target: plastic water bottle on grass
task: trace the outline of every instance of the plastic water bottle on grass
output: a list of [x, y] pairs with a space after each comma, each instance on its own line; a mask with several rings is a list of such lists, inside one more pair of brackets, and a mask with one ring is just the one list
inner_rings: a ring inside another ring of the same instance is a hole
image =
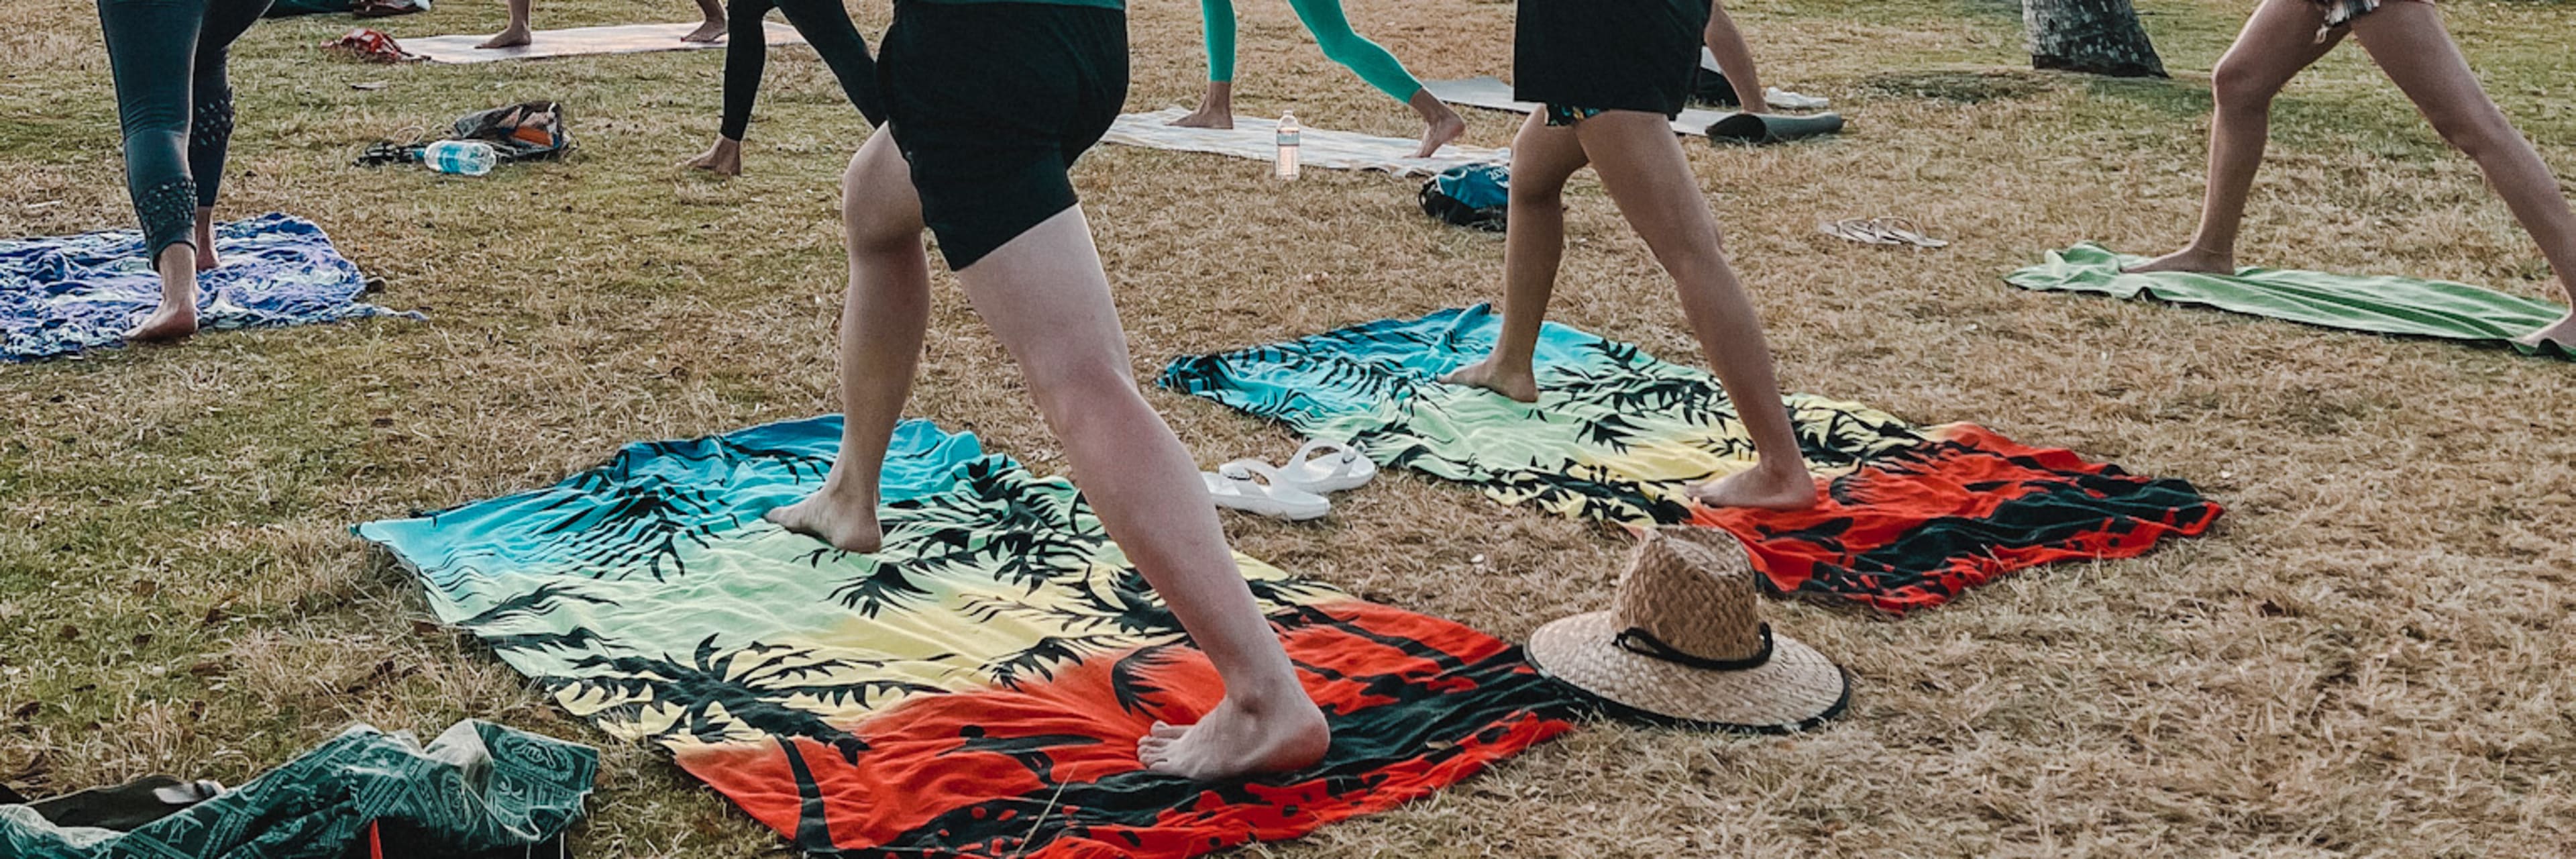
[[1298, 178], [1300, 170], [1299, 158], [1300, 136], [1300, 127], [1292, 111], [1284, 112], [1277, 126], [1277, 150], [1275, 174], [1279, 180], [1292, 180]]
[[440, 140], [428, 145], [423, 152], [423, 163], [438, 172], [466, 176], [480, 176], [486, 174], [498, 163], [497, 151], [488, 144], [480, 141]]

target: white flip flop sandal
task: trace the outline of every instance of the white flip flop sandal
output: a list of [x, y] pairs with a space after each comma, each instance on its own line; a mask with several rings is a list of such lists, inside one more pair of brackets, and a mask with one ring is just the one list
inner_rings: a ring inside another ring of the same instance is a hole
[[1289, 521], [1306, 521], [1326, 515], [1330, 510], [1330, 500], [1292, 485], [1275, 467], [1256, 460], [1239, 460], [1225, 464], [1216, 472], [1202, 472], [1203, 480], [1210, 495], [1217, 506]]
[[1280, 470], [1280, 474], [1289, 485], [1317, 495], [1354, 489], [1371, 482], [1377, 471], [1376, 465], [1357, 448], [1350, 445], [1314, 439], [1302, 446]]

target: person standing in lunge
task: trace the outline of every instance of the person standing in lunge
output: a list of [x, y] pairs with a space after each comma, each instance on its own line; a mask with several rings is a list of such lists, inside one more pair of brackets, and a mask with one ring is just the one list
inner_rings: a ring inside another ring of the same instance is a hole
[[846, 423], [842, 447], [822, 487], [809, 498], [764, 514], [771, 521], [852, 552], [875, 552], [883, 539], [877, 514], [880, 470], [915, 374], [930, 315], [929, 270], [920, 232], [930, 229], [973, 306], [1010, 352], [1110, 536], [1155, 588], [1224, 681], [1224, 700], [1194, 726], [1157, 725], [1140, 742], [1139, 759], [1152, 770], [1208, 780], [1309, 767], [1325, 755], [1331, 733], [1239, 571], [1192, 457], [1137, 387], [1107, 278], [1067, 169], [1108, 130], [1123, 105], [1129, 78], [1126, 21], [1121, 0], [899, 0], [879, 58], [888, 123], [852, 158], [842, 185], [851, 281], [840, 325], [840, 382]]
[[234, 125], [233, 91], [228, 80], [229, 49], [267, 10], [272, 0], [99, 0], [98, 6], [117, 98], [129, 194], [142, 228], [146, 255], [162, 280], [160, 306], [126, 335], [132, 340], [153, 341], [182, 339], [198, 331], [197, 274], [219, 266], [211, 221]]
[[[2270, 103], [2292, 78], [2336, 47], [2348, 35], [2355, 38], [2445, 140], [2471, 157], [2537, 245], [2572, 302], [2576, 302], [2576, 217], [2547, 166], [2482, 88], [2430, 0], [2264, 0], [2212, 72], [2215, 101], [2205, 199], [2197, 232], [2186, 248], [2136, 266], [2130, 270], [2236, 273], [2234, 250], [2250, 190], [2267, 145]], [[2568, 317], [2519, 339], [2523, 344], [2576, 350], [2576, 310]]]
[[1818, 499], [1778, 386], [1758, 315], [1724, 253], [1717, 223], [1668, 121], [1683, 109], [1702, 43], [1714, 53], [1746, 111], [1761, 112], [1767, 102], [1749, 48], [1718, 0], [1519, 0], [1515, 47], [1515, 99], [1541, 103], [1512, 142], [1501, 333], [1490, 356], [1443, 378], [1447, 382], [1478, 386], [1526, 403], [1539, 398], [1533, 361], [1564, 245], [1563, 190], [1572, 173], [1591, 164], [1624, 217], [1675, 281], [1685, 316], [1753, 443], [1758, 458], [1754, 467], [1695, 486], [1690, 495], [1707, 506], [1785, 509], [1812, 508]]
[[[1414, 157], [1426, 158], [1465, 132], [1464, 118], [1426, 89], [1388, 50], [1354, 32], [1338, 0], [1287, 0], [1327, 58], [1346, 67], [1364, 81], [1419, 113], [1426, 124], [1422, 142]], [[1177, 126], [1229, 129], [1233, 127], [1232, 91], [1234, 79], [1236, 20], [1231, 0], [1201, 0], [1209, 77], [1199, 108], [1170, 124]]]
[[865, 40], [855, 28], [841, 0], [732, 0], [728, 9], [729, 32], [722, 81], [722, 110], [719, 137], [706, 152], [683, 162], [681, 166], [704, 170], [728, 177], [741, 173], [741, 151], [767, 58], [764, 17], [772, 7], [780, 11], [794, 29], [817, 51], [851, 102], [871, 124], [881, 124], [885, 118], [877, 94], [876, 67]]

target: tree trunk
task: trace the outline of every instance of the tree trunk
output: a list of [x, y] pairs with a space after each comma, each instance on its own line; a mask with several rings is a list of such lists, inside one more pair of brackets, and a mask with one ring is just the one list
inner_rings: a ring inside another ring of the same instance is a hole
[[2131, 0], [2024, 0], [2025, 20], [2035, 69], [2059, 69], [2121, 77], [2167, 77], [2161, 61], [2141, 24]]

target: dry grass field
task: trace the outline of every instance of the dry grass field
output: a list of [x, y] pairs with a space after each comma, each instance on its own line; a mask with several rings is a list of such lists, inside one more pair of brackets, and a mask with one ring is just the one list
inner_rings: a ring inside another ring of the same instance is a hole
[[[1423, 803], [1243, 853], [1262, 856], [2542, 856], [2576, 843], [2576, 365], [2457, 345], [2346, 334], [2207, 312], [2009, 289], [1999, 275], [2080, 238], [2145, 253], [2186, 239], [2199, 193], [2210, 69], [2249, 1], [2138, 0], [2175, 79], [2127, 82], [2018, 71], [2019, 17], [2009, 0], [1735, 0], [1771, 83], [1835, 99], [1851, 130], [1836, 140], [1757, 150], [1693, 146], [1691, 158], [1762, 308], [1789, 388], [1862, 401], [1926, 423], [1962, 420], [2197, 484], [2231, 509], [2219, 529], [2140, 559], [2033, 569], [1898, 623], [1777, 603], [1773, 621], [1847, 663], [1860, 683], [1851, 715], [1805, 737], [1747, 738], [1597, 724]], [[0, 780], [35, 795], [163, 772], [238, 782], [355, 722], [430, 731], [471, 716], [604, 744], [472, 642], [432, 624], [414, 585], [345, 530], [350, 524], [545, 485], [636, 440], [692, 436], [835, 410], [830, 350], [842, 279], [835, 178], [866, 130], [808, 50], [778, 49], [738, 181], [673, 170], [714, 134], [720, 51], [462, 66], [365, 66], [324, 59], [315, 45], [352, 25], [337, 17], [264, 22], [234, 51], [240, 117], [224, 212], [290, 211], [316, 220], [387, 287], [375, 300], [431, 319], [202, 336], [192, 343], [0, 368]], [[1407, 180], [1319, 171], [1280, 185], [1256, 162], [1102, 146], [1077, 171], [1144, 376], [1171, 357], [1498, 297], [1501, 241], [1424, 219]], [[2287, 92], [2241, 255], [2249, 263], [2452, 278], [2556, 301], [2548, 270], [2468, 161], [2447, 150], [2356, 48], [2332, 56]], [[1519, 639], [1548, 618], [1605, 605], [1624, 539], [1397, 474], [1310, 527], [1228, 517], [1242, 550], [1366, 595]], [[83, 0], [10, 0], [0, 13], [0, 236], [131, 226], [95, 9]], [[2576, 4], [2460, 1], [2443, 4], [2489, 88], [2563, 176], [2576, 177]], [[784, 843], [652, 753], [614, 745], [577, 851], [590, 856], [781, 856]], [[1694, 361], [1666, 282], [1588, 176], [1575, 187], [1559, 319]], [[945, 275], [914, 410], [1051, 471], [1065, 467], [1008, 362]], [[1330, 127], [1410, 135], [1412, 116], [1321, 58], [1281, 2], [1245, 1], [1240, 109]], [[566, 102], [579, 155], [474, 180], [348, 165], [364, 144], [528, 97]], [[1347, 0], [1351, 18], [1427, 78], [1508, 72], [1511, 4], [1476, 0]], [[1132, 0], [1136, 110], [1192, 102], [1203, 72], [1194, 1]], [[1152, 393], [1204, 463], [1292, 448], [1288, 434], [1204, 402]], [[1930, 253], [1845, 244], [1815, 233], [1820, 218], [1909, 215], [1958, 244]], [[678, 0], [546, 0], [541, 27], [688, 18]], [[444, 0], [434, 13], [380, 23], [398, 36], [497, 30], [499, 0]], [[1469, 143], [1504, 145], [1512, 118], [1471, 111]], [[853, 10], [872, 36], [890, 12], [872, 1]]]

